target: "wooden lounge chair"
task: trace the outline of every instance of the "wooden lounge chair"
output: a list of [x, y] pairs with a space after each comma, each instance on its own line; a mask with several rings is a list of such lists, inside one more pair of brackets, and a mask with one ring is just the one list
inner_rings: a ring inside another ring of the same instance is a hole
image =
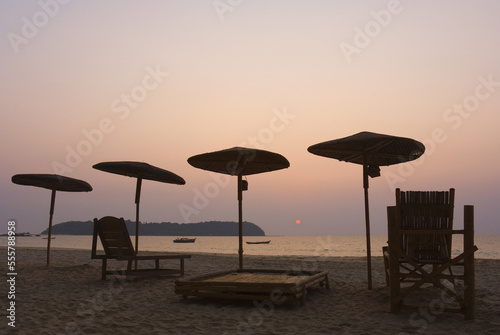
[[182, 295], [185, 300], [190, 296], [221, 299], [250, 300], [258, 301], [269, 300], [279, 305], [286, 302], [291, 303], [298, 301], [303, 305], [305, 301], [308, 289], [317, 285], [330, 289], [327, 271], [300, 271], [268, 269], [234, 269], [224, 271], [187, 277], [176, 280], [175, 285], [175, 293]]
[[[417, 309], [421, 306], [414, 306], [404, 302], [414, 292], [421, 288], [423, 284], [429, 283], [446, 293], [446, 302], [456, 302], [448, 306], [442, 302], [443, 311], [463, 313], [466, 319], [474, 319], [474, 294], [475, 286], [474, 263], [474, 252], [478, 249], [474, 244], [474, 219], [473, 206], [464, 206], [464, 230], [453, 230], [453, 223], [454, 189], [444, 192], [404, 192], [397, 188], [396, 193], [396, 206], [387, 207], [388, 219], [389, 245], [384, 251], [384, 259], [388, 267], [387, 271], [390, 290], [390, 302], [391, 312], [396, 313], [402, 308], [410, 308]], [[463, 252], [456, 257], [452, 257], [452, 234], [462, 234], [464, 243]], [[457, 285], [458, 281], [463, 281], [463, 289]], [[405, 286], [404, 282], [410, 283]]]
[[[130, 237], [123, 218], [119, 218], [108, 216], [99, 219], [94, 219], [92, 250], [91, 259], [102, 259], [102, 279], [105, 281], [107, 274], [132, 276], [145, 275], [160, 275], [173, 274], [184, 275], [184, 259], [192, 256], [185, 254], [153, 255], [137, 255], [132, 245]], [[107, 259], [114, 259], [120, 261], [127, 261], [127, 270], [107, 271]], [[159, 260], [180, 259], [180, 269], [170, 269], [160, 268]], [[132, 269], [132, 262], [143, 260], [155, 260], [155, 268], [139, 269]], [[97, 254], [97, 239], [98, 235], [100, 239], [104, 250], [104, 254]]]

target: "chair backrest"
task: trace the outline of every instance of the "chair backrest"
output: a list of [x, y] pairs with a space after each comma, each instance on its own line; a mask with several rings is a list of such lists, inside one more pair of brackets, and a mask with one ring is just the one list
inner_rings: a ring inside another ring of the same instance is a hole
[[135, 251], [130, 238], [124, 219], [108, 216], [98, 219], [94, 218], [94, 241], [97, 235], [99, 236], [105, 253], [108, 258], [116, 258], [120, 256], [135, 256]]
[[[452, 234], [433, 234], [433, 231], [440, 230], [447, 230], [451, 231], [453, 228], [453, 216], [455, 191], [452, 187], [449, 191], [402, 191], [396, 188], [396, 206], [398, 209], [398, 214], [399, 228], [402, 232], [401, 239], [401, 245], [405, 253], [415, 260], [422, 262], [444, 261], [451, 259], [451, 252]], [[408, 233], [403, 232], [408, 229]]]

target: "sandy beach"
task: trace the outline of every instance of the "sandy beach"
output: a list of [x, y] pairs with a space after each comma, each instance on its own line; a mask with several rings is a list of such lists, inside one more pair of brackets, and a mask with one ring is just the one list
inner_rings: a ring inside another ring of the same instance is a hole
[[[276, 305], [271, 303], [241, 302], [193, 298], [185, 300], [174, 292], [175, 277], [161, 277], [138, 278], [128, 282], [122, 277], [110, 277], [106, 282], [100, 279], [100, 260], [90, 260], [90, 251], [61, 249], [53, 249], [50, 268], [45, 265], [45, 249], [24, 248], [16, 250], [17, 275], [15, 279], [15, 329], [8, 325], [9, 285], [4, 283], [2, 290], [2, 333], [35, 334], [401, 334], [499, 334], [500, 328], [500, 260], [476, 260], [476, 318], [472, 321], [465, 321], [463, 315], [439, 312], [439, 294], [426, 303], [421, 311], [404, 311], [396, 315], [389, 313], [389, 289], [385, 285], [382, 257], [373, 257], [373, 290], [366, 289], [366, 261], [361, 258], [318, 258], [245, 256], [245, 268], [324, 270], [329, 272], [330, 290], [320, 287], [309, 290], [305, 305]], [[193, 254], [191, 259], [186, 260], [186, 276], [237, 268], [237, 255]], [[0, 269], [7, 275], [7, 262], [2, 262]], [[110, 262], [113, 267], [123, 263]]]

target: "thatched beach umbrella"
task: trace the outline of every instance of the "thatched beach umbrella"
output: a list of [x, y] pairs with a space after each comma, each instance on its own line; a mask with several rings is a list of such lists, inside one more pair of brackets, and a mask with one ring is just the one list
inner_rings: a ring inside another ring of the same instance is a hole
[[40, 187], [52, 190], [51, 199], [48, 234], [47, 251], [47, 266], [50, 262], [50, 252], [51, 234], [55, 200], [56, 191], [77, 192], [87, 192], [92, 191], [92, 187], [86, 182], [82, 180], [76, 179], [54, 174], [17, 174], [12, 177], [12, 182], [16, 184]]
[[365, 217], [367, 252], [368, 289], [372, 289], [371, 266], [370, 224], [369, 213], [368, 190], [368, 176], [373, 177], [381, 176], [379, 166], [386, 166], [414, 160], [421, 156], [425, 150], [425, 146], [421, 143], [412, 139], [368, 132], [360, 132], [360, 133], [347, 137], [316, 144], [309, 147], [308, 151], [313, 154], [352, 163], [363, 165], [363, 181], [365, 204]]
[[183, 185], [185, 184], [185, 180], [181, 177], [172, 172], [159, 168], [143, 162], [125, 161], [116, 161], [112, 162], [103, 162], [93, 165], [94, 169], [135, 178], [137, 178], [135, 198], [136, 210], [136, 221], [135, 244], [135, 249], [138, 253], [139, 222], [139, 209], [141, 188], [143, 179], [155, 181], [172, 184]]
[[188, 163], [197, 168], [230, 175], [238, 177], [238, 187], [239, 231], [239, 268], [243, 270], [243, 262], [242, 217], [242, 191], [246, 189], [243, 184], [242, 176], [255, 174], [288, 168], [290, 164], [286, 158], [279, 154], [263, 150], [239, 147], [232, 148], [193, 156], [188, 159]]

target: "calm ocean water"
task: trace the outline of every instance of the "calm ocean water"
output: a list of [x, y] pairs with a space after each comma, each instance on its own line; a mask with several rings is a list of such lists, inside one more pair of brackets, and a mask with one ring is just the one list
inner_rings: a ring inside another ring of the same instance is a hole
[[[266, 236], [262, 237], [244, 237], [244, 243], [243, 247], [245, 255], [282, 255], [305, 256], [334, 257], [362, 257], [366, 255], [366, 242], [364, 236]], [[179, 252], [190, 253], [207, 253], [238, 254], [238, 237], [216, 237], [202, 236], [197, 238], [195, 243], [173, 243], [174, 236], [139, 236], [139, 251]], [[476, 258], [493, 259], [500, 259], [500, 235], [491, 235], [489, 236], [475, 236], [475, 242], [479, 249], [476, 253]], [[66, 248], [87, 250], [91, 249], [92, 236], [55, 235], [56, 238], [51, 241], [51, 248]], [[17, 247], [46, 247], [48, 241], [40, 237], [16, 237], [16, 243]], [[383, 236], [371, 236], [372, 256], [382, 256], [382, 246], [386, 245], [387, 237]], [[458, 235], [454, 240], [454, 254], [460, 254], [463, 243]], [[252, 245], [246, 244], [245, 241], [265, 241], [271, 240], [270, 244]], [[0, 246], [7, 246], [7, 237], [0, 237]]]

